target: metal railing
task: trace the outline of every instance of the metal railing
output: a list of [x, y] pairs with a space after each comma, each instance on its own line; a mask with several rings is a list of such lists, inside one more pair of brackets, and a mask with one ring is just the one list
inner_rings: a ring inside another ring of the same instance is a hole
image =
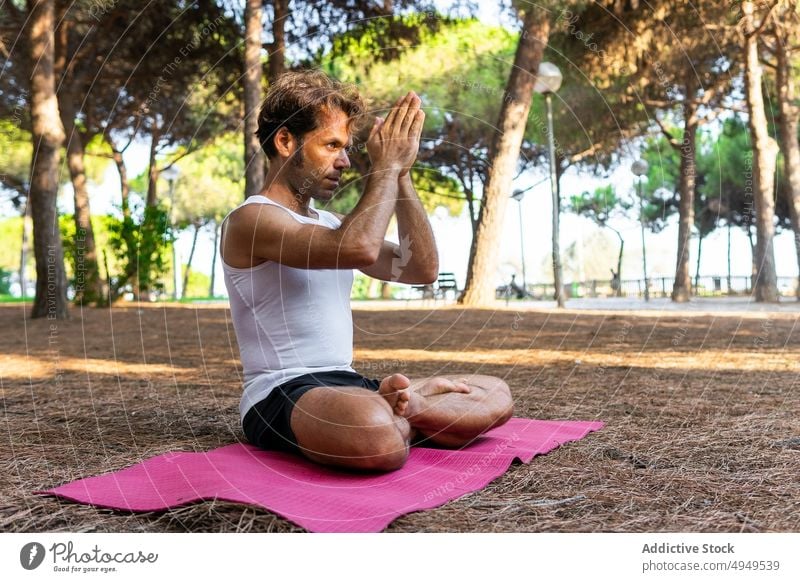
[[[566, 298], [574, 298], [587, 297], [591, 298], [608, 297], [644, 297], [644, 279], [623, 279], [618, 293], [610, 279], [573, 282], [564, 285], [564, 294]], [[699, 297], [730, 296], [745, 296], [753, 293], [753, 279], [749, 276], [724, 276], [710, 275], [692, 279], [692, 294]], [[650, 297], [670, 297], [672, 292], [674, 277], [654, 277], [648, 279]], [[554, 287], [552, 283], [534, 283], [526, 286], [530, 298], [541, 300], [552, 300], [554, 296]], [[796, 297], [798, 282], [797, 277], [778, 277], [778, 290], [781, 297]], [[498, 298], [506, 298], [498, 290]]]

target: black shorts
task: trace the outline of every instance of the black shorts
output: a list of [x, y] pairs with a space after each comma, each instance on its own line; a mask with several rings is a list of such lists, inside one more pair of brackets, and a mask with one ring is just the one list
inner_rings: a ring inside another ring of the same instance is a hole
[[358, 373], [334, 370], [307, 374], [297, 377], [275, 387], [264, 400], [257, 403], [246, 413], [242, 423], [243, 432], [250, 443], [262, 449], [300, 453], [297, 441], [290, 424], [291, 415], [294, 407], [303, 394], [313, 388], [323, 386], [358, 386], [378, 392], [381, 380], [367, 378]]

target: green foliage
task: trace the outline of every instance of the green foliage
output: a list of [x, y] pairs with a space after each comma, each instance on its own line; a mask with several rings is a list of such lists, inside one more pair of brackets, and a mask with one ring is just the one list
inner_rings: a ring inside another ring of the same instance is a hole
[[30, 133], [21, 129], [12, 119], [0, 119], [0, 188], [6, 188], [14, 192], [18, 198], [27, 196], [26, 184], [29, 178], [32, 155], [32, 143]]
[[[83, 239], [76, 237], [76, 226], [73, 213], [59, 216], [59, 225], [65, 257], [65, 265], [69, 285], [74, 289], [80, 284], [86, 293], [87, 289], [93, 282], [87, 277], [78, 278], [80, 251], [84, 246]], [[115, 255], [103, 257], [102, 249], [109, 248], [112, 224], [118, 222], [114, 217], [103, 215], [90, 216], [97, 255], [97, 275], [103, 280], [109, 280], [105, 267], [107, 261], [109, 272], [116, 272], [121, 264]], [[83, 304], [92, 303], [98, 306], [105, 305], [107, 297], [96, 297], [90, 292], [82, 297]], [[83, 258], [82, 270], [89, 272], [92, 267]]]
[[[210, 276], [196, 270], [192, 269], [189, 274], [188, 282], [186, 287], [183, 291], [183, 298], [204, 298], [208, 296], [210, 284]], [[185, 273], [186, 265], [183, 265], [183, 270]]]
[[[417, 164], [411, 171], [413, 184], [419, 195], [424, 208], [430, 214], [439, 206], [446, 208], [449, 214], [454, 217], [459, 216], [463, 208], [464, 198], [460, 195], [461, 190], [456, 180], [425, 164]], [[345, 185], [330, 202], [319, 203], [319, 207], [326, 210], [347, 214], [353, 210], [361, 197], [365, 184], [358, 172], [352, 169], [347, 169], [343, 176]]]
[[411, 172], [414, 185], [420, 196], [424, 207], [430, 215], [437, 207], [444, 207], [453, 218], [459, 216], [463, 207], [463, 196], [459, 195], [461, 188], [455, 179], [444, 174], [430, 164], [420, 163], [415, 166]]
[[359, 272], [355, 272], [353, 284], [351, 291], [351, 299], [369, 299], [368, 295], [370, 286], [371, 278]]
[[355, 26], [353, 30], [334, 37], [329, 55], [342, 60], [355, 70], [368, 71], [373, 64], [382, 62], [387, 63], [395, 59], [405, 50], [431, 41], [432, 36], [442, 23], [442, 18], [433, 13], [412, 13], [392, 18], [378, 18], [365, 20]]
[[[242, 200], [244, 187], [244, 147], [240, 133], [222, 135], [210, 143], [178, 161], [176, 165], [180, 173], [174, 185], [174, 205], [171, 218], [181, 229], [196, 224], [201, 225], [210, 222], [220, 222], [224, 216]], [[169, 192], [166, 183], [161, 192]]]
[[648, 165], [647, 175], [643, 177], [641, 186], [644, 199], [644, 206], [643, 211], [645, 224], [655, 233], [659, 232], [665, 228], [669, 217], [678, 211], [679, 204], [678, 189], [680, 174], [680, 155], [669, 143], [665, 136], [647, 139], [645, 148], [641, 156]]
[[[724, 121], [720, 132], [716, 135], [708, 131], [699, 133], [697, 141], [695, 184], [695, 227], [700, 235], [704, 237], [715, 229], [720, 219], [745, 228], [753, 221], [753, 153], [749, 130], [745, 122], [736, 115]], [[679, 202], [680, 162], [680, 152], [668, 144], [666, 138], [662, 136], [657, 139], [649, 139], [642, 156], [649, 164], [647, 179], [643, 187], [646, 203], [645, 213], [649, 224], [656, 232], [665, 226], [667, 216], [677, 211]], [[674, 135], [676, 139], [683, 139], [676, 129]]]
[[1, 267], [0, 268], [0, 295], [10, 295], [11, 278], [12, 272]]
[[[753, 188], [753, 152], [749, 130], [745, 122], [737, 116], [726, 120], [718, 137], [708, 150], [698, 159], [698, 171], [704, 175], [705, 179], [699, 190], [706, 199], [712, 200], [716, 199], [714, 205], [718, 210], [720, 217], [738, 226], [745, 226], [752, 220]], [[750, 181], [748, 194], [748, 180]]]
[[577, 214], [584, 216], [592, 220], [600, 226], [605, 226], [609, 218], [616, 214], [620, 214], [624, 215], [633, 205], [631, 201], [620, 198], [617, 194], [613, 185], [606, 186], [597, 188], [593, 193], [585, 191], [579, 195], [572, 196], [569, 203], [571, 210]]
[[[0, 220], [0, 240], [3, 244], [0, 247], [0, 268], [16, 273], [19, 269], [21, 257], [22, 239], [22, 216], [14, 216]], [[29, 252], [26, 258], [26, 267], [25, 276], [28, 281], [33, 281], [36, 277], [35, 264], [33, 256], [33, 243], [32, 238], [28, 238]], [[28, 218], [30, 228], [30, 218]]]
[[97, 134], [84, 145], [86, 154], [84, 158], [85, 172], [87, 180], [96, 184], [102, 184], [105, 172], [113, 162], [108, 156], [112, 155], [111, 147], [103, 137]]
[[[164, 274], [167, 257], [167, 251], [173, 238], [173, 233], [168, 224], [168, 211], [160, 204], [155, 207], [144, 207], [140, 212], [118, 219], [108, 220], [109, 236], [108, 243], [123, 267], [123, 272], [111, 277], [111, 289], [112, 297], [116, 297], [128, 284], [135, 294], [153, 290], [160, 290], [164, 286], [158, 279]], [[135, 219], [133, 215], [139, 215], [139, 220]]]
[[0, 220], [0, 240], [4, 242], [0, 247], [0, 268], [17, 269], [19, 265], [22, 241], [22, 216], [15, 216]]
[[[418, 171], [415, 176], [422, 202], [429, 211], [438, 206], [445, 206], [452, 215], [460, 215], [466, 195], [462, 181], [436, 177], [436, 173], [458, 178], [469, 174], [468, 164], [475, 170], [468, 178], [470, 193], [475, 189], [472, 178], [481, 179], [486, 170], [488, 148], [495, 131], [494, 125], [503, 103], [505, 81], [511, 68], [516, 48], [516, 35], [502, 27], [487, 26], [474, 19], [463, 20], [423, 18], [417, 15], [420, 39], [418, 43], [399, 43], [386, 36], [387, 24], [365, 21], [319, 59], [321, 68], [341, 80], [358, 84], [363, 95], [368, 98], [370, 114], [383, 116], [400, 95], [411, 89], [420, 95], [426, 115], [418, 167], [425, 168], [425, 177]], [[396, 17], [393, 22], [407, 23], [411, 17]], [[353, 163], [364, 174], [367, 164]], [[389, 52], [382, 52], [382, 47], [392, 47]], [[352, 53], [344, 49], [357, 46]]]
[[[321, 67], [340, 80], [357, 83], [379, 114], [407, 90], [415, 90], [421, 97], [426, 111], [425, 132], [436, 133], [443, 128], [447, 111], [463, 115], [464, 125], [487, 132], [499, 114], [505, 82], [508, 76], [516, 47], [516, 36], [502, 27], [487, 26], [477, 20], [423, 19], [419, 43], [393, 47], [391, 60], [384, 59], [380, 47], [392, 45], [392, 41], [382, 36], [387, 31], [386, 19], [376, 19], [364, 23], [338, 42], [332, 51], [321, 57]], [[353, 53], [343, 50], [354, 46], [358, 48]], [[424, 26], [435, 21], [437, 26]], [[405, 17], [397, 17], [402, 22]]]
[[75, 237], [76, 231], [74, 215], [58, 215], [59, 227], [65, 259], [65, 267], [69, 286], [74, 288], [75, 284], [75, 274], [77, 270], [76, 251], [76, 242]]

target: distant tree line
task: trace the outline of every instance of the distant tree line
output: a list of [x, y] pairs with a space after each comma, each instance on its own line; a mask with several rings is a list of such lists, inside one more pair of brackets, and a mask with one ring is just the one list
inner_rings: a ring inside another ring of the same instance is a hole
[[[189, 272], [199, 232], [207, 230], [217, 244], [219, 220], [242, 198], [262, 190], [266, 162], [254, 133], [258, 109], [268, 84], [288, 68], [319, 67], [343, 80], [358, 83], [378, 113], [409, 87], [419, 92], [428, 110], [423, 143], [413, 175], [428, 210], [444, 205], [455, 216], [466, 206], [473, 232], [466, 287], [458, 301], [477, 306], [494, 300], [495, 274], [506, 207], [520, 177], [531, 170], [547, 177], [550, 167], [544, 99], [533, 90], [541, 61], [557, 63], [565, 78], [555, 101], [555, 185], [569, 169], [605, 175], [639, 157], [651, 162], [644, 187], [643, 220], [656, 232], [673, 213], [679, 222], [673, 301], [687, 301], [691, 294], [689, 240], [696, 235], [700, 241], [719, 225], [744, 229], [752, 239], [754, 288], [757, 301], [778, 300], [773, 238], [776, 228], [793, 229], [800, 263], [800, 156], [797, 101], [799, 2], [780, 0], [756, 3], [600, 1], [592, 2], [506, 2], [500, 9], [519, 31], [479, 23], [474, 3], [457, 3], [450, 13], [441, 15], [429, 1], [325, 1], [263, 0], [138, 3], [125, 0], [104, 4], [89, 1], [33, 0], [0, 3], [0, 48], [5, 60], [0, 73], [0, 187], [22, 216], [31, 216], [32, 232], [22, 227], [20, 283], [24, 285], [25, 252], [36, 257], [36, 289], [32, 317], [68, 317], [68, 287], [81, 304], [107, 305], [128, 290], [144, 300], [163, 289], [160, 280], [171, 259], [165, 251], [183, 229], [193, 233]], [[634, 211], [624, 195], [609, 187], [569, 197], [556, 211], [571, 209], [606, 226], [613, 213]], [[120, 211], [103, 225], [104, 248], [99, 248], [89, 204], [89, 187], [106, 163], [113, 165], [119, 177], [119, 192], [108, 192]], [[355, 147], [351, 172], [332, 206], [345, 212], [355, 204], [369, 163], [365, 153]], [[130, 177], [124, 155], [134, 143], [148, 143], [148, 167], [142, 175]], [[58, 220], [56, 200], [60, 185], [72, 185], [75, 210], [69, 227]], [[73, 278], [67, 282], [65, 251]]]

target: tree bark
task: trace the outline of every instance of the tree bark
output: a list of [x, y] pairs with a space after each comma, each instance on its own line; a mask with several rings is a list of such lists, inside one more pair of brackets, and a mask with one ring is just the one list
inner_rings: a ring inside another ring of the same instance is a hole
[[214, 223], [214, 234], [212, 254], [212, 259], [209, 290], [209, 297], [212, 298], [216, 295], [214, 293], [216, 266], [220, 228], [220, 224]]
[[747, 233], [750, 249], [751, 247], [751, 271], [749, 288], [747, 290], [750, 294], [755, 287], [758, 270], [757, 261], [756, 245], [753, 239], [753, 235], [751, 225], [747, 224]]
[[703, 236], [698, 236], [698, 248], [696, 264], [696, 268], [694, 284], [694, 294], [697, 294], [699, 286], [700, 268], [702, 248]]
[[189, 277], [197, 242], [200, 227], [196, 224], [193, 225], [194, 229], [193, 240], [185, 271], [184, 272], [183, 286], [182, 287], [183, 292], [182, 297], [186, 297], [187, 296], [186, 292], [189, 280]]
[[268, 60], [268, 79], [270, 83], [274, 82], [285, 70], [285, 23], [288, 16], [288, 0], [273, 0], [274, 20], [272, 25], [273, 41], [270, 45], [270, 52]]
[[28, 7], [29, 58], [32, 65], [30, 84], [31, 121], [33, 150], [29, 199], [33, 221], [33, 234], [37, 276], [35, 300], [31, 314], [32, 318], [68, 319], [67, 282], [57, 212], [58, 173], [59, 169], [60, 149], [64, 140], [64, 133], [58, 110], [54, 66], [54, 0], [29, 0]]
[[131, 215], [129, 201], [130, 188], [127, 176], [127, 170], [122, 153], [116, 146], [107, 133], [105, 137], [112, 150], [112, 158], [118, 171], [120, 177], [121, 197], [121, 209], [124, 217], [129, 218]]
[[22, 216], [22, 236], [20, 258], [20, 267], [19, 271], [20, 289], [21, 297], [25, 300], [27, 291], [27, 284], [26, 269], [29, 253], [29, 242], [30, 238], [29, 233], [29, 221], [28, 219], [31, 215], [31, 209], [30, 198], [27, 198]]
[[565, 308], [562, 264], [560, 250], [560, 227], [561, 207], [560, 184], [560, 158], [556, 156], [554, 141], [552, 115], [552, 97], [548, 92], [545, 96], [546, 102], [546, 112], [548, 123], [548, 141], [550, 166], [551, 196], [554, 197], [552, 210], [551, 255], [554, 277], [554, 297], [558, 308]]
[[753, 178], [756, 221], [756, 258], [758, 269], [754, 292], [756, 302], [778, 302], [778, 294], [773, 242], [774, 234], [774, 180], [778, 149], [777, 143], [768, 135], [768, 124], [765, 111], [762, 90], [762, 74], [758, 50], [758, 37], [755, 32], [754, 13], [754, 3], [746, 0], [742, 5], [744, 31], [745, 35], [745, 85], [746, 97], [749, 113], [749, 124], [753, 147]]
[[697, 121], [695, 117], [695, 104], [687, 103], [684, 107], [684, 130], [683, 139], [680, 145], [679, 212], [678, 248], [675, 280], [673, 285], [672, 298], [673, 302], [688, 302], [691, 295], [691, 282], [689, 266], [691, 233], [694, 222], [694, 199], [696, 179], [696, 149]]
[[94, 235], [91, 220], [90, 206], [84, 165], [85, 155], [83, 140], [74, 123], [75, 116], [73, 96], [66, 92], [60, 96], [59, 107], [67, 141], [67, 161], [73, 187], [75, 212], [74, 217], [76, 232], [75, 236], [76, 290], [75, 301], [86, 304], [104, 305], [106, 295], [100, 275]]
[[731, 263], [731, 235], [732, 225], [729, 218], [727, 226], [727, 289], [727, 294], [732, 294], [732, 286]]
[[391, 289], [388, 282], [382, 281], [380, 286], [381, 288], [380, 293], [381, 299], [392, 299]]
[[[784, 167], [786, 175], [786, 188], [787, 200], [790, 211], [790, 218], [793, 230], [798, 270], [800, 274], [800, 144], [798, 140], [798, 121], [800, 117], [800, 107], [795, 105], [795, 91], [794, 80], [790, 73], [788, 47], [789, 38], [779, 33], [776, 44], [777, 70], [777, 89], [780, 112], [779, 121], [779, 133], [780, 145], [784, 159]], [[796, 297], [800, 301], [800, 275], [799, 273], [796, 291]]]
[[531, 6], [526, 13], [512, 69], [506, 89], [508, 99], [504, 99], [490, 153], [491, 164], [484, 193], [477, 234], [471, 252], [464, 292], [459, 298], [459, 303], [470, 306], [493, 305], [495, 298], [495, 278], [499, 249], [499, 243], [510, 190], [530, 108], [537, 72], [549, 37], [550, 25], [547, 13], [541, 8]]
[[[130, 195], [130, 189], [127, 172], [127, 168], [123, 156], [123, 152], [128, 146], [120, 150], [108, 133], [104, 133], [104, 138], [111, 148], [112, 152], [112, 159], [115, 164], [120, 178], [121, 198], [121, 209], [123, 216], [123, 221], [132, 221], [129, 197]], [[116, 288], [110, 290], [110, 301], [115, 300], [119, 289], [129, 281], [133, 282], [135, 294], [138, 294], [138, 271], [136, 261], [130, 260], [124, 265], [125, 271]], [[131, 237], [128, 230], [123, 229], [123, 234], [128, 255], [132, 254], [137, 247], [137, 241]], [[106, 263], [106, 275], [110, 280], [110, 274], [107, 269], [107, 261]]]
[[156, 122], [154, 122], [149, 153], [148, 170], [148, 187], [146, 201], [147, 207], [154, 207], [158, 205], [157, 184], [159, 173], [157, 166], [156, 156], [158, 145], [160, 139], [159, 132]]
[[77, 111], [78, 96], [76, 88], [82, 85], [86, 69], [82, 68], [77, 72], [69, 69], [76, 54], [69, 54], [69, 43], [74, 22], [66, 17], [68, 7], [66, 3], [58, 3], [58, 25], [55, 34], [55, 46], [54, 67], [58, 77], [57, 97], [60, 115], [67, 143], [67, 162], [73, 187], [75, 234], [75, 303], [103, 305], [105, 301], [105, 293], [99, 271], [93, 230], [90, 218], [90, 209], [84, 164], [85, 152], [83, 137], [75, 123]]
[[258, 118], [262, 96], [261, 84], [262, 80], [261, 55], [262, 17], [263, 9], [262, 0], [246, 0], [245, 13], [245, 42], [244, 107], [245, 179], [245, 198], [257, 194], [263, 189], [265, 176], [264, 171], [266, 159], [256, 133], [258, 126]]
[[619, 283], [615, 295], [618, 297], [622, 297], [622, 284], [621, 271], [623, 258], [624, 246], [624, 240], [620, 232], [610, 226], [606, 225], [609, 228], [618, 236], [620, 243], [617, 266], [617, 278]]

